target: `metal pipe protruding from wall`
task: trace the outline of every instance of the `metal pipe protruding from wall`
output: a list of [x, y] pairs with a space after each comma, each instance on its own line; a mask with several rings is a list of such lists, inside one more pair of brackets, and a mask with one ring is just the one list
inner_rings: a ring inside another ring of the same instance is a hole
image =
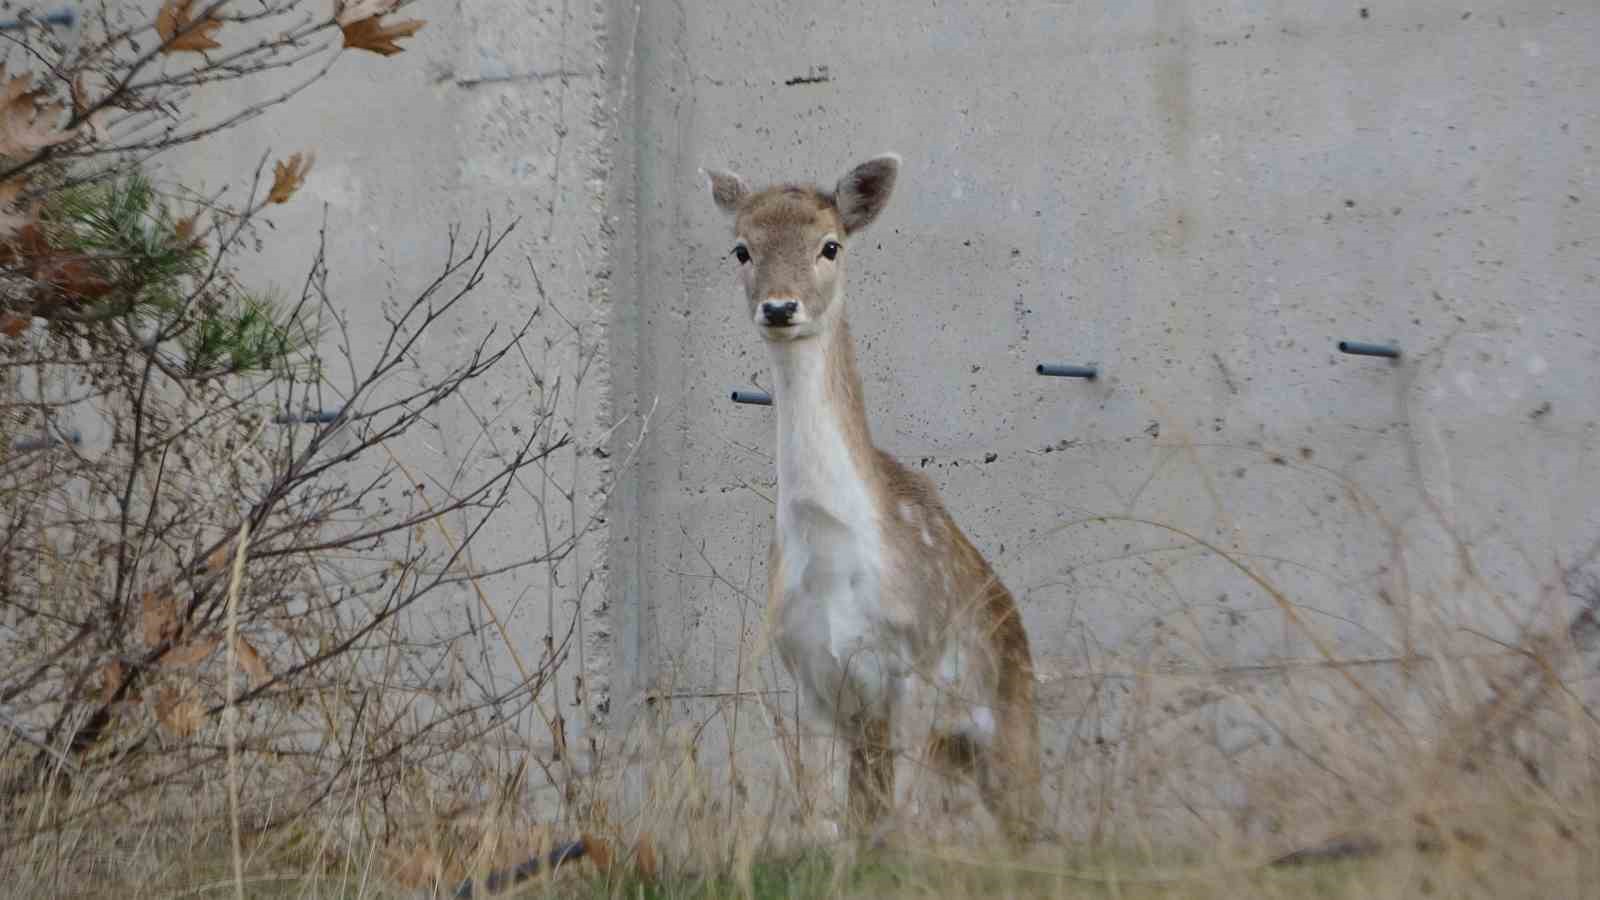
[[[553, 848], [543, 860], [536, 856], [508, 871], [492, 872], [483, 880], [485, 892], [492, 894], [521, 883], [535, 876], [542, 870], [553, 870], [567, 863], [573, 863], [591, 853], [585, 838]], [[462, 883], [454, 894], [454, 898], [473, 898], [473, 881], [469, 880]]]
[[731, 396], [732, 401], [736, 403], [766, 406], [771, 406], [773, 401], [770, 394], [761, 391], [743, 390], [733, 390]]
[[1043, 376], [1080, 378], [1094, 381], [1098, 376], [1098, 368], [1093, 365], [1084, 366], [1080, 365], [1040, 363], [1036, 367], [1036, 373]]
[[32, 438], [22, 439], [15, 441], [12, 446], [13, 451], [21, 453], [32, 452], [66, 444], [77, 446], [82, 445], [82, 436], [79, 430], [70, 430], [59, 435], [47, 434]]
[[1397, 346], [1386, 344], [1380, 344], [1350, 341], [1339, 341], [1337, 345], [1339, 351], [1347, 354], [1399, 359], [1401, 355], [1401, 349]]
[[323, 410], [309, 411], [299, 414], [278, 414], [273, 417], [273, 423], [281, 425], [304, 424], [325, 424], [333, 422], [343, 412], [342, 407], [330, 410]]
[[34, 23], [71, 28], [76, 22], [76, 12], [70, 8], [64, 8], [26, 22], [19, 19], [0, 22], [0, 31], [20, 30]]

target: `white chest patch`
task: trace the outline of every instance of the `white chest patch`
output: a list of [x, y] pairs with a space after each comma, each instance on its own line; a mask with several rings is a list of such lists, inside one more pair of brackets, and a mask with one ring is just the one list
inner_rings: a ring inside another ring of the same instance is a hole
[[796, 489], [795, 484], [781, 485], [777, 535], [784, 561], [783, 604], [778, 640], [784, 659], [818, 711], [831, 718], [848, 717], [864, 710], [881, 710], [895, 697], [897, 683], [909, 670], [907, 647], [901, 646], [882, 603], [882, 545], [869, 497], [859, 479], [833, 480], [825, 493]]
[[878, 515], [868, 483], [856, 468], [840, 425], [820, 389], [821, 374], [802, 358], [792, 358], [788, 372], [779, 371], [779, 415], [777, 539], [783, 560], [782, 605], [778, 621], [777, 643], [783, 659], [816, 712], [837, 721], [864, 711], [882, 711], [894, 698], [900, 681], [909, 670], [909, 654], [885, 612], [882, 591], [884, 556]]

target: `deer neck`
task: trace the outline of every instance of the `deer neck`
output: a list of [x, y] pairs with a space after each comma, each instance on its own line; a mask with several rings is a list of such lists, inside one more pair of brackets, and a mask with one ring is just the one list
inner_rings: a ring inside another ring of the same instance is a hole
[[775, 375], [774, 403], [778, 422], [777, 459], [780, 513], [798, 503], [815, 504], [835, 518], [856, 526], [872, 516], [875, 453], [871, 442], [849, 326], [840, 308], [838, 321], [822, 336], [772, 345]]

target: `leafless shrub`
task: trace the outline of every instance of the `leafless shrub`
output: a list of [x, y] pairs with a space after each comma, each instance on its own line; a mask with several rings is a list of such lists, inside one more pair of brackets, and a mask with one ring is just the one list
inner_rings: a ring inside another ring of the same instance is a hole
[[[488, 327], [442, 366], [419, 357], [420, 344], [474, 301], [514, 225], [442, 230], [436, 276], [384, 305], [384, 329], [357, 335], [345, 313], [352, 299], [330, 292], [330, 261], [319, 248], [295, 296], [256, 292], [236, 274], [236, 261], [271, 239], [261, 226], [273, 206], [291, 201], [315, 162], [308, 152], [253, 164], [233, 191], [204, 196], [148, 173], [159, 155], [259, 116], [321, 78], [346, 49], [392, 56], [423, 22], [394, 20], [398, 0], [272, 0], [259, 4], [166, 0], [154, 17], [118, 3], [93, 7], [70, 42], [36, 21], [10, 35], [0, 113], [0, 606], [0, 859], [69, 862], [92, 836], [137, 842], [183, 819], [192, 838], [232, 809], [233, 832], [325, 859], [350, 840], [389, 841], [416, 816], [453, 816], [527, 792], [529, 766], [560, 792], [578, 789], [565, 754], [529, 753], [532, 742], [564, 744], [564, 718], [549, 696], [554, 672], [582, 649], [581, 616], [554, 606], [590, 603], [595, 573], [574, 569], [604, 505], [605, 482], [579, 497], [587, 454], [577, 421], [595, 347], [581, 322], [567, 319], [534, 273], [535, 296], [522, 320]], [[520, 658], [493, 596], [508, 575], [544, 570], [551, 626], [538, 659]], [[514, 493], [532, 497], [543, 514], [537, 536], [518, 559], [479, 561], [472, 547]], [[299, 79], [286, 91], [203, 120], [192, 114], [194, 97], [285, 70]], [[479, 393], [487, 373], [510, 368], [528, 383], [509, 429]], [[461, 441], [448, 472], [406, 458], [418, 439]], [[490, 643], [513, 658], [517, 678], [493, 678], [477, 660]], [[479, 435], [440, 434], [440, 411], [464, 411]], [[234, 780], [231, 797], [218, 792], [225, 769]]]

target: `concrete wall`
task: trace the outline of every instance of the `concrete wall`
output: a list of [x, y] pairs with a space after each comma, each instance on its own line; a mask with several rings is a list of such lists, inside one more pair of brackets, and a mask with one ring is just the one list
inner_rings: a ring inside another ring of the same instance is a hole
[[[614, 306], [613, 363], [633, 370], [617, 408], [655, 409], [650, 441], [615, 539], [618, 595], [642, 681], [679, 695], [672, 716], [711, 718], [737, 684], [739, 658], [757, 644], [773, 486], [771, 410], [728, 403], [730, 388], [769, 383], [767, 357], [743, 314], [727, 220], [712, 206], [699, 168], [730, 167], [751, 181], [835, 179], [856, 161], [892, 148], [906, 161], [889, 211], [850, 248], [849, 303], [877, 442], [935, 478], [953, 513], [1020, 598], [1041, 667], [1052, 750], [1067, 755], [1084, 728], [1085, 681], [1203, 670], [1272, 674], [1318, 655], [1305, 629], [1223, 552], [1276, 585], [1299, 619], [1341, 657], [1380, 660], [1486, 646], [1459, 626], [1506, 633], [1561, 597], [1557, 569], [1593, 552], [1600, 523], [1600, 10], [1588, 4], [1398, 2], [825, 3], [647, 3], [640, 10], [631, 106], [637, 222], [623, 232], [636, 286]], [[1244, 745], [1266, 731], [1240, 706], [1210, 712], [1209, 740]], [[1336, 353], [1338, 340], [1397, 340], [1406, 352], [1400, 365]], [[1098, 362], [1105, 376], [1093, 383], [1035, 377], [1038, 361]], [[1115, 730], [1117, 715], [1098, 706], [1095, 727]]]

